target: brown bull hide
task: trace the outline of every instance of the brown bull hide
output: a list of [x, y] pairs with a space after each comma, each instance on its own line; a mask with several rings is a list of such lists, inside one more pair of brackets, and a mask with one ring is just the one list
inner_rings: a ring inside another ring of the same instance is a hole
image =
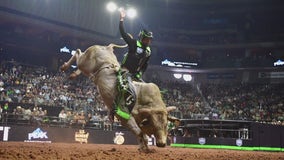
[[[149, 83], [133, 82], [135, 90], [136, 95], [136, 103], [130, 115], [130, 119], [126, 120], [116, 115], [119, 120], [120, 120], [122, 125], [126, 127], [136, 135], [139, 145], [139, 150], [145, 152], [149, 152], [148, 144], [148, 140], [146, 135], [154, 135], [156, 139], [156, 143], [158, 147], [166, 147], [167, 129], [167, 125], [169, 117], [167, 113], [176, 108], [174, 107], [166, 107], [161, 97], [160, 90], [157, 85], [153, 83]], [[113, 47], [117, 47], [118, 45], [111, 44], [108, 46], [104, 46], [96, 45], [89, 47], [86, 51], [82, 52], [78, 49], [74, 55], [70, 59], [70, 60], [62, 65], [61, 70], [64, 71], [69, 68], [72, 63], [76, 61], [78, 68], [70, 77], [74, 78], [82, 73], [87, 76], [93, 81], [97, 88], [99, 92], [102, 99], [109, 110], [112, 110], [114, 100], [117, 94], [117, 79], [116, 75], [118, 70], [120, 66], [118, 62], [116, 57], [113, 52]]]
[[[161, 109], [156, 109], [144, 108], [140, 108], [138, 109], [139, 113], [144, 114], [151, 114], [158, 111], [161, 111]], [[173, 116], [171, 116], [168, 114], [167, 116], [167, 120], [168, 120], [175, 123], [180, 124], [180, 120], [177, 118]], [[172, 111], [176, 109], [176, 106], [170, 106], [166, 108], [166, 109], [168, 113]], [[140, 126], [145, 126], [143, 125], [147, 124], [147, 119], [144, 119], [140, 124]]]

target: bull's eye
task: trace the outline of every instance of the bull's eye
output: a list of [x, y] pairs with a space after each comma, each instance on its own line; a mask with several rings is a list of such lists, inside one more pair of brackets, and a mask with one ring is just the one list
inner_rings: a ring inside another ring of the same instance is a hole
[[149, 125], [149, 121], [147, 120], [143, 121], [141, 123], [143, 126], [148, 125]]

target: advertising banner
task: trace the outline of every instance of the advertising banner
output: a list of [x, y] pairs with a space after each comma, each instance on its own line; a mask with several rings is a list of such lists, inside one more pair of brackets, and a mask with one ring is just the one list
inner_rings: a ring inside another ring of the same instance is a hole
[[258, 74], [258, 78], [284, 78], [284, 72], [259, 72]]

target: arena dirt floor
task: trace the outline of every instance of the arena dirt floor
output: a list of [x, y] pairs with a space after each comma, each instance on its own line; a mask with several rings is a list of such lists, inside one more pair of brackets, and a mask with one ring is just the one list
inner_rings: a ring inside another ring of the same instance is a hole
[[222, 150], [216, 149], [199, 149], [179, 148], [175, 148], [168, 146], [165, 148], [158, 148], [153, 146], [149, 147], [153, 150], [153, 153], [140, 153], [137, 149], [137, 145], [114, 145], [92, 144], [80, 144], [74, 143], [70, 144], [66, 143], [35, 143], [13, 142], [0, 142], [0, 159], [6, 160], [10, 159], [15, 160], [29, 160], [33, 159], [38, 160], [284, 160], [284, 152], [271, 152], [249, 151]]

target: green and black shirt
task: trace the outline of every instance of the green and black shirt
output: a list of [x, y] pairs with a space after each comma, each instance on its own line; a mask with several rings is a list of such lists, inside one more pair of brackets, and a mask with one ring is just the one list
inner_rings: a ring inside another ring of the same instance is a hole
[[147, 68], [149, 59], [151, 54], [151, 50], [149, 46], [143, 46], [143, 43], [142, 45], [141, 41], [134, 39], [127, 34], [124, 29], [123, 21], [120, 21], [119, 26], [120, 33], [122, 37], [128, 45], [128, 54], [127, 52], [124, 56], [124, 58], [121, 64], [122, 66], [123, 67], [128, 69], [130, 73], [134, 74], [140, 72], [142, 72], [143, 73], [146, 69]]

